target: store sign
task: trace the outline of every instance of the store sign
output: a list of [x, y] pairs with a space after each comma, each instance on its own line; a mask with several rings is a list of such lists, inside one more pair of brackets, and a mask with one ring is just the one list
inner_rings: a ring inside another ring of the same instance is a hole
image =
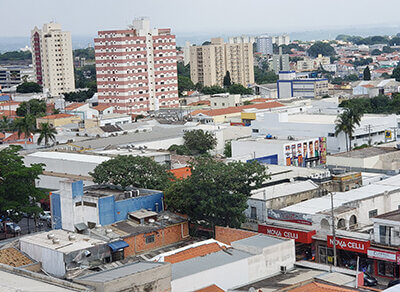
[[258, 231], [259, 233], [263, 233], [267, 235], [284, 238], [293, 239], [297, 242], [304, 243], [312, 243], [312, 236], [316, 234], [316, 230], [310, 231], [302, 231], [283, 228], [267, 225], [259, 224], [258, 227]]
[[[370, 246], [370, 241], [364, 241], [347, 238], [344, 238], [336, 237], [336, 248], [339, 249], [356, 252], [360, 253], [364, 253], [366, 254], [368, 249]], [[333, 246], [333, 238], [330, 234], [327, 237], [327, 246], [330, 248], [334, 247]]]
[[371, 258], [386, 261], [393, 262], [397, 262], [398, 258], [398, 253], [396, 252], [387, 251], [371, 248], [369, 248], [367, 252], [368, 257]]
[[307, 225], [312, 225], [312, 216], [308, 214], [294, 212], [290, 212], [281, 210], [267, 209], [267, 213], [268, 219], [283, 221], [290, 222]]

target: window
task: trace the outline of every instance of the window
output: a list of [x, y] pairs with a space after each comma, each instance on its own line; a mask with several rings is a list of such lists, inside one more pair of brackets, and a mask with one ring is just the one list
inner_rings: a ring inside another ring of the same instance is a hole
[[369, 218], [372, 218], [377, 216], [378, 214], [378, 210], [376, 209], [369, 211]]
[[83, 204], [85, 206], [93, 207], [97, 207], [97, 204], [96, 203], [84, 201]]
[[81, 206], [82, 204], [82, 202], [80, 201], [78, 202], [77, 203], [76, 201], [75, 206]]
[[252, 129], [252, 132], [255, 133], [259, 133], [259, 130], [257, 129]]
[[251, 207], [251, 219], [257, 219], [257, 211], [256, 207]]
[[149, 244], [154, 242], [155, 240], [155, 236], [154, 235], [150, 235], [150, 236], [145, 237], [146, 244]]
[[336, 135], [333, 133], [328, 133], [328, 137], [334, 137]]

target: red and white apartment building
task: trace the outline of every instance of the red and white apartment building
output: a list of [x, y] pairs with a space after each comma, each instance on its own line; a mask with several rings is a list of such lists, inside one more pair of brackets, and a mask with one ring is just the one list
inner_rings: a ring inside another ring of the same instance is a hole
[[132, 26], [124, 30], [98, 31], [98, 37], [94, 39], [98, 95], [99, 104], [108, 104], [114, 106], [114, 112], [129, 114], [143, 114], [163, 108], [173, 108], [179, 106], [178, 93], [177, 70], [176, 44], [175, 35], [171, 35], [171, 29], [151, 29], [149, 20], [145, 18], [134, 19]]

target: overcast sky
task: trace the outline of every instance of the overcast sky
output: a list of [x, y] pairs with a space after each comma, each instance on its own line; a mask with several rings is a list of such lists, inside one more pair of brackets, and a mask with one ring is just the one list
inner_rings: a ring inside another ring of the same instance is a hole
[[400, 21], [399, 13], [400, 7], [400, 0], [287, 0], [140, 0], [0, 0], [0, 37], [11, 36], [29, 36], [31, 28], [53, 20], [60, 23], [64, 30], [68, 30], [74, 35], [95, 35], [98, 30], [125, 28], [135, 16], [149, 16], [153, 27], [171, 27], [174, 33], [183, 35], [205, 33], [225, 34], [230, 33], [256, 33], [263, 32], [270, 33], [366, 26], [399, 25]]

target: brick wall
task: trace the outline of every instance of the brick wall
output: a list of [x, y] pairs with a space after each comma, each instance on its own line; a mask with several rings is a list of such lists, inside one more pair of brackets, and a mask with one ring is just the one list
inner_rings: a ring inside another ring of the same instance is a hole
[[[189, 223], [185, 222], [180, 224], [169, 226], [163, 229], [157, 230], [159, 231], [143, 234], [141, 234], [125, 238], [124, 239], [130, 246], [124, 249], [124, 256], [127, 257], [139, 253], [155, 249], [178, 242], [189, 236], [189, 231], [188, 224]], [[154, 242], [146, 243], [146, 237], [150, 237], [150, 236], [154, 235]], [[183, 230], [183, 237], [182, 234], [182, 228]]]
[[216, 226], [215, 229], [215, 238], [216, 240], [226, 244], [231, 244], [231, 242], [257, 235], [257, 233], [255, 232], [245, 230], [235, 229], [233, 228]]

